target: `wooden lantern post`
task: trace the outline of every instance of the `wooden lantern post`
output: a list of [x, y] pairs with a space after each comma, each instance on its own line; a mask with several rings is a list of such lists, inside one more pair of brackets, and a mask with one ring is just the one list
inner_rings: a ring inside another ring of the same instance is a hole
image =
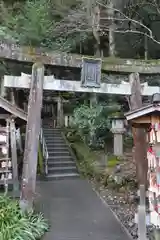
[[[156, 240], [160, 237], [159, 233], [160, 225], [160, 93], [155, 93], [152, 98], [152, 102], [149, 106], [142, 107], [133, 111], [129, 112], [125, 115], [127, 119], [133, 127], [137, 128], [146, 129], [146, 135], [148, 142], [149, 146], [147, 152], [147, 157], [146, 161], [140, 161], [138, 167], [139, 174], [142, 174], [143, 178], [143, 182], [141, 182], [139, 187], [140, 191], [140, 204], [138, 210], [138, 219], [139, 239], [142, 240], [146, 239], [146, 222], [145, 203], [144, 198], [145, 200], [145, 194], [143, 193], [145, 188], [145, 180], [147, 177], [148, 183], [148, 194], [149, 198], [150, 216], [150, 223], [156, 227]], [[139, 141], [138, 137], [136, 140]]]

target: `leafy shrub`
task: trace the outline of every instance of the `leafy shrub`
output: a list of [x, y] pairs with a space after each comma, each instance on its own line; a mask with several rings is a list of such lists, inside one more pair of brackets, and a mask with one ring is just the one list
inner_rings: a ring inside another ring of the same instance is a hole
[[98, 145], [103, 148], [104, 143], [108, 140], [110, 141], [111, 139], [111, 132], [110, 134], [111, 123], [110, 116], [118, 110], [120, 110], [120, 106], [117, 104], [107, 105], [99, 104], [91, 108], [90, 107], [86, 105], [82, 105], [74, 110], [73, 118], [74, 126], [77, 130], [83, 141], [88, 145], [93, 148], [98, 148]]
[[28, 213], [23, 213], [20, 208], [19, 205], [18, 201], [10, 199], [9, 197], [4, 196], [0, 196], [0, 239], [3, 240], [39, 240], [48, 229], [48, 225], [42, 214], [36, 214], [32, 212]]
[[77, 160], [77, 164], [80, 171], [82, 175], [82, 176], [92, 178], [94, 177], [95, 168], [94, 168], [92, 156], [91, 158], [89, 150], [86, 145], [86, 147], [85, 148], [84, 144], [83, 144], [79, 142], [79, 144], [75, 145], [77, 144], [72, 144], [70, 145], [75, 155]]

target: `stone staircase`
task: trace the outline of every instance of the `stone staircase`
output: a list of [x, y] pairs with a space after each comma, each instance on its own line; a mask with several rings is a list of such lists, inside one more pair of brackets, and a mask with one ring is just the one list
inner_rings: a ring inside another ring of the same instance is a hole
[[75, 162], [72, 157], [70, 153], [69, 149], [62, 135], [61, 130], [57, 128], [53, 128], [48, 125], [44, 125], [43, 128], [44, 137], [45, 139], [49, 157], [48, 158], [48, 173], [47, 178], [48, 180], [57, 179], [74, 178], [79, 176], [76, 166]]

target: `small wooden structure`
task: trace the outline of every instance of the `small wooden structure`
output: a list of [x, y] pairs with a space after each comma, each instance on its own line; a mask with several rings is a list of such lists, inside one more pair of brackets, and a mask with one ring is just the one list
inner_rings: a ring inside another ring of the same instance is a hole
[[16, 130], [15, 123], [18, 127], [19, 126], [23, 124], [26, 124], [24, 120], [19, 118], [18, 118], [10, 113], [9, 108], [7, 112], [2, 108], [0, 108], [0, 186], [4, 185], [6, 194], [8, 191], [8, 187], [9, 185], [13, 185], [13, 193], [16, 198], [19, 194], [19, 188], [18, 171], [17, 156], [16, 135]]
[[149, 185], [148, 190], [150, 210], [150, 221], [152, 225], [160, 227], [160, 94], [158, 93], [153, 95], [152, 99], [152, 103], [149, 105], [135, 110], [130, 112], [125, 115], [127, 119], [131, 124], [133, 126], [137, 128], [142, 128], [146, 130], [146, 135], [147, 141], [149, 146], [147, 152], [147, 160], [140, 163], [141, 170], [142, 174], [147, 174], [148, 181]]

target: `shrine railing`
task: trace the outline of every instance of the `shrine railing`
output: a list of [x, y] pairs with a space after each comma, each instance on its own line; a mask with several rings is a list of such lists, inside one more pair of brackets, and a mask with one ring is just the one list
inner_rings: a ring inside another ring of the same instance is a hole
[[44, 136], [42, 127], [41, 129], [40, 134], [40, 141], [42, 148], [42, 152], [44, 161], [45, 175], [49, 174], [48, 173], [48, 152], [47, 147]]

